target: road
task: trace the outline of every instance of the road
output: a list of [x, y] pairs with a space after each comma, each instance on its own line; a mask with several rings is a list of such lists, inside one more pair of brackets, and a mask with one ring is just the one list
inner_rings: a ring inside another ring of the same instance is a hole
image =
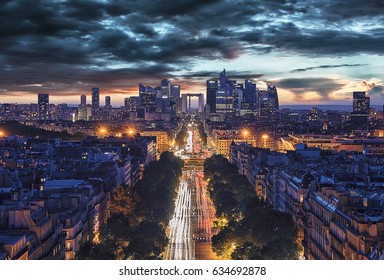
[[203, 178], [204, 175], [203, 172], [195, 172], [196, 201], [196, 210], [197, 214], [196, 229], [195, 233], [196, 233], [195, 237], [197, 241], [210, 242], [212, 234], [211, 229], [211, 223], [213, 218], [214, 220], [215, 210], [212, 202], [209, 198], [207, 194], [207, 185]]
[[175, 210], [172, 218], [169, 224], [169, 243], [167, 251], [167, 260], [190, 260], [194, 259], [194, 242], [192, 233], [192, 190], [188, 185], [188, 180], [182, 179], [179, 186], [178, 194], [175, 205]]
[[[207, 191], [207, 185], [204, 179], [204, 172], [192, 165], [184, 167], [176, 201], [174, 214], [169, 224], [169, 243], [166, 257], [170, 260], [214, 259], [216, 258], [211, 249], [211, 241], [212, 233], [211, 226], [212, 222], [215, 217], [215, 210]], [[183, 159], [196, 160], [202, 163], [204, 159], [210, 156], [210, 152], [200, 145], [196, 126], [188, 126], [188, 135], [186, 147], [174, 153]]]

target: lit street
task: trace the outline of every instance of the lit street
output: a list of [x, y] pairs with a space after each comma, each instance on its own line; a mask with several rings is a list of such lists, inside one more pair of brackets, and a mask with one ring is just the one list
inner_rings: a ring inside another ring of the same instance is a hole
[[212, 234], [211, 227], [211, 223], [215, 216], [215, 210], [213, 204], [208, 195], [206, 185], [202, 168], [202, 164], [209, 153], [208, 151], [204, 151], [200, 145], [198, 133], [195, 126], [189, 126], [185, 148], [175, 152], [176, 155], [184, 159], [185, 164], [181, 180], [175, 205], [175, 210], [172, 218], [169, 224], [169, 243], [167, 251], [167, 259], [172, 260], [195, 259], [216, 259], [211, 250], [211, 240]]
[[187, 180], [181, 180], [176, 201], [174, 214], [169, 224], [169, 244], [167, 252], [167, 259], [174, 260], [183, 260], [194, 259], [194, 244], [192, 236], [192, 226], [191, 219], [192, 199], [191, 190], [188, 186]]

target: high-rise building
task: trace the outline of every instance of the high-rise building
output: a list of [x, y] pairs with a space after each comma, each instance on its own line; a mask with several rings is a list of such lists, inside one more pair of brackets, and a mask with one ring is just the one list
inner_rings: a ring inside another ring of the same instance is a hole
[[235, 95], [234, 90], [236, 85], [236, 81], [230, 80], [226, 77], [226, 73], [224, 68], [223, 70], [220, 74], [220, 84], [218, 89], [216, 92], [216, 113], [228, 114], [233, 113], [235, 112], [234, 101], [235, 101], [234, 96]]
[[351, 119], [352, 123], [358, 123], [356, 124], [363, 123], [367, 123], [370, 105], [370, 98], [366, 97], [366, 93], [362, 91], [355, 91], [357, 92], [353, 92], [353, 111], [351, 115]]
[[124, 108], [125, 112], [129, 112], [130, 103], [130, 99], [128, 98], [124, 98]]
[[146, 112], [150, 112], [151, 113], [156, 112], [156, 95], [154, 92], [153, 88], [149, 86], [145, 86], [141, 84], [139, 84], [139, 89], [140, 107], [145, 109]]
[[234, 111], [234, 96], [224, 89], [219, 89], [217, 90], [216, 99], [216, 113], [225, 113], [223, 114], [233, 113]]
[[188, 100], [188, 95], [186, 94], [182, 94], [182, 111], [183, 113], [187, 113], [188, 103], [187, 104]]
[[207, 105], [209, 105], [210, 111], [211, 113], [215, 113], [216, 111], [216, 95], [218, 88], [218, 82], [219, 81], [211, 79], [213, 80], [208, 80], [206, 83], [206, 91]]
[[140, 98], [136, 96], [131, 96], [129, 99], [129, 111], [132, 112], [136, 112], [137, 110], [140, 106], [139, 107], [140, 102]]
[[274, 109], [277, 111], [279, 110], [279, 106], [278, 95], [276, 87], [273, 85], [268, 85], [267, 92], [268, 90], [268, 97], [272, 99]]
[[226, 71], [224, 68], [223, 70], [220, 74], [219, 81], [220, 79], [220, 87], [222, 87], [228, 83], [228, 79], [226, 75]]
[[87, 106], [86, 104], [87, 112], [86, 110], [87, 114], [87, 120], [89, 121], [91, 119], [92, 115], [92, 105], [88, 104]]
[[100, 99], [99, 88], [92, 88], [92, 115], [93, 117], [97, 117], [99, 115], [100, 103]]
[[171, 85], [169, 80], [165, 79], [161, 80], [161, 85], [162, 97], [165, 97], [170, 98], [171, 92]]
[[48, 120], [49, 118], [49, 94], [38, 94], [38, 106], [39, 120]]
[[258, 106], [257, 102], [258, 100], [256, 84], [251, 81], [253, 80], [251, 80], [247, 79], [249, 80], [245, 80], [244, 87], [244, 94], [243, 99], [244, 97], [244, 103], [242, 107], [243, 108], [249, 108], [250, 110], [254, 110], [259, 107]]
[[268, 87], [266, 91], [263, 90], [258, 92], [258, 112], [259, 118], [261, 121], [270, 122], [274, 122], [278, 120], [278, 112], [279, 108], [278, 95], [276, 87], [272, 85], [268, 85]]
[[180, 94], [180, 85], [172, 85], [171, 88], [171, 97], [172, 97], [176, 100], [181, 97]]
[[175, 112], [177, 113], [181, 113], [181, 100], [180, 85], [172, 85], [171, 88], [171, 105], [175, 108]]
[[84, 94], [81, 95], [80, 106], [84, 107], [85, 105], [86, 107], [86, 95]]
[[111, 104], [111, 97], [110, 96], [106, 96], [105, 99], [105, 108], [110, 109], [112, 107]]
[[87, 110], [87, 106], [86, 105], [84, 106], [79, 106], [77, 113], [77, 120], [82, 120], [87, 121], [88, 119], [87, 112], [88, 114]]
[[202, 94], [201, 93], [198, 97], [198, 111], [199, 113], [203, 113], [204, 111], [204, 95]]

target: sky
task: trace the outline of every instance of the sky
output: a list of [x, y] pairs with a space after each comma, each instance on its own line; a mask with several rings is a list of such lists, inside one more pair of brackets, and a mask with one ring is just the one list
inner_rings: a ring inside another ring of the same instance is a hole
[[277, 86], [280, 104], [314, 105], [333, 104], [352, 104], [352, 91], [366, 91], [374, 105], [384, 104], [384, 2], [380, 0], [331, 0], [327, 1], [243, 0], [236, 1], [200, 0], [112, 0], [108, 1], [74, 0], [2, 0], [0, 11], [0, 102], [37, 103], [37, 93], [50, 93], [50, 103], [80, 104], [80, 94], [86, 93], [90, 103], [91, 87], [100, 87], [102, 104], [106, 95], [111, 96], [113, 106], [121, 106], [125, 97], [138, 94], [138, 83], [153, 86], [160, 86], [160, 80], [166, 78], [181, 86], [182, 92], [205, 93], [205, 80], [218, 77], [224, 67], [229, 78], [242, 82], [247, 78], [254, 80], [259, 89], [265, 89], [268, 82]]

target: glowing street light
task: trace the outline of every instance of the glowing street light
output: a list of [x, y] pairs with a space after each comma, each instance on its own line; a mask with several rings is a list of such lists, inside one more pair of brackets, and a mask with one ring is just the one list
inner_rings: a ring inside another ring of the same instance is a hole
[[264, 134], [262, 135], [263, 143], [264, 148], [267, 148], [267, 139], [270, 137], [266, 134]]
[[0, 137], [4, 137], [5, 134], [4, 131], [0, 131]]
[[107, 129], [104, 127], [100, 127], [102, 128], [99, 128], [98, 133], [101, 135], [99, 136], [105, 137], [107, 133]]
[[245, 138], [249, 136], [250, 134], [251, 133], [247, 130], [243, 130], [242, 133], [243, 137]]
[[127, 130], [129, 136], [132, 136], [130, 137], [134, 136], [135, 132], [136, 133], [135, 129], [131, 128], [128, 128], [128, 132]]

